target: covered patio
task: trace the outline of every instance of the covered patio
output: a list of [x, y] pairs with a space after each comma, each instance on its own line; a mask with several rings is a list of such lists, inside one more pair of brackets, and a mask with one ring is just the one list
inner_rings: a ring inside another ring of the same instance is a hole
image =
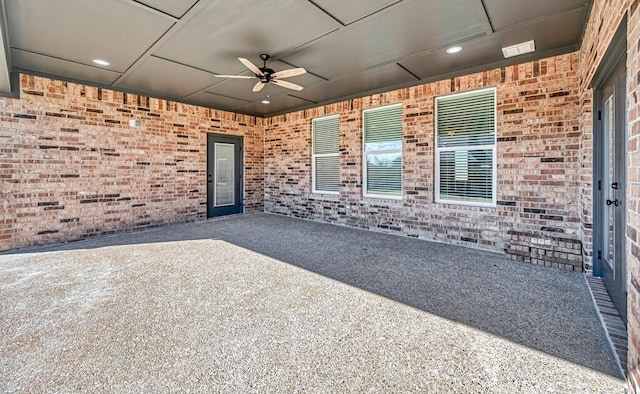
[[269, 214], [259, 213], [173, 226], [34, 249], [16, 250], [0, 254], [0, 392], [164, 392], [177, 391], [296, 392], [300, 391], [567, 392], [624, 392], [624, 381], [597, 314], [583, 274], [515, 262], [495, 253]]

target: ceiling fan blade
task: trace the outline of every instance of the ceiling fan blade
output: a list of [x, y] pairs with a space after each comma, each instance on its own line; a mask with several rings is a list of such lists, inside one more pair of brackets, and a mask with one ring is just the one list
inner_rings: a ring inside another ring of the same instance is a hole
[[215, 77], [224, 78], [244, 79], [254, 79], [255, 77], [256, 76], [251, 76], [233, 75], [215, 75]]
[[273, 74], [272, 77], [275, 78], [284, 78], [291, 77], [299, 75], [304, 74], [307, 72], [304, 68], [292, 68], [294, 69], [289, 69], [280, 71]]
[[262, 76], [264, 76], [264, 73], [256, 66], [251, 62], [248, 60], [244, 58], [238, 58], [246, 67], [257, 75]]
[[255, 92], [259, 92], [265, 85], [265, 83], [261, 81], [258, 81], [254, 86], [252, 91]]
[[286, 81], [276, 80], [272, 79], [271, 82], [277, 85], [285, 88], [294, 90], [299, 91], [303, 90], [303, 87], [299, 85]]

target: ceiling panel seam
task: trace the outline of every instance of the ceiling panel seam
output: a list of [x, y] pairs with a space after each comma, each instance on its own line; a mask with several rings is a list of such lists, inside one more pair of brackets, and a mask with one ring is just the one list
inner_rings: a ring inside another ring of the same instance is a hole
[[[279, 61], [294, 66], [291, 63], [283, 61], [283, 57], [287, 56], [295, 52], [319, 41], [324, 39], [333, 33], [340, 30], [342, 28], [337, 28], [325, 33], [306, 42], [291, 49], [275, 55], [272, 55], [271, 59]], [[316, 74], [312, 74], [318, 76], [323, 79], [327, 80], [329, 79]]]
[[288, 94], [288, 96], [298, 99], [302, 101], [309, 102], [307, 103], [318, 104], [316, 103], [318, 102], [311, 100], [296, 96], [292, 94]]
[[149, 57], [153, 57], [154, 58], [172, 63], [189, 68], [207, 73], [212, 75], [213, 76], [217, 75], [216, 74], [210, 71], [194, 66], [193, 66], [180, 62], [174, 60], [151, 54]]
[[388, 8], [393, 7], [404, 0], [397, 0], [372, 12], [361, 16], [351, 21], [343, 22], [326, 10], [317, 4], [312, 0], [307, 0], [312, 4], [342, 25], [343, 27], [348, 26], [361, 20], [367, 18], [385, 10]]
[[484, 0], [476, 0], [475, 4], [476, 6], [476, 10], [482, 22], [482, 24], [488, 37], [495, 32], [488, 14]]
[[221, 94], [210, 92], [205, 91], [203, 93], [221, 97], [227, 98], [235, 100], [240, 101], [247, 103], [252, 103], [252, 101], [247, 100], [240, 98], [235, 97]]
[[[373, 13], [367, 15], [345, 26], [342, 22], [337, 22], [342, 26], [298, 46], [292, 49], [279, 54], [277, 60], [279, 60], [298, 51], [327, 38], [332, 34], [337, 31], [348, 30], [362, 23], [367, 19], [372, 16], [390, 12], [393, 7], [399, 4], [404, 4], [409, 3], [415, 1], [425, 1], [423, 0], [403, 0], [389, 5]], [[323, 10], [310, 0], [306, 0], [321, 10]], [[327, 15], [335, 19], [334, 17], [327, 13]]]
[[335, 76], [327, 81], [335, 81], [344, 79], [361, 73], [370, 70], [378, 68], [391, 64], [397, 63], [438, 51], [440, 51], [450, 46], [464, 43], [468, 44], [473, 42], [474, 40], [486, 37], [484, 33], [468, 37], [462, 40], [454, 41], [450, 43], [419, 52], [380, 63], [346, 73]]
[[525, 26], [532, 24], [534, 24], [549, 18], [552, 17], [562, 16], [575, 13], [579, 11], [583, 12], [585, 8], [583, 5], [582, 7], [574, 8], [572, 9], [554, 13], [542, 15], [535, 18], [529, 19], [525, 21], [512, 24], [495, 30], [495, 32], [501, 32], [513, 29], [514, 28]]
[[328, 16], [335, 20], [338, 23], [342, 26], [346, 26], [347, 25], [342, 22], [336, 17], [326, 10], [320, 6], [315, 2], [311, 0], [308, 0], [309, 4], [310, 3]]
[[[306, 73], [314, 76], [325, 81], [329, 81], [329, 79], [325, 77], [315, 73], [311, 72], [308, 69]], [[281, 59], [276, 59], [276, 60], [289, 66], [293, 68], [297, 68], [298, 66], [291, 63], [283, 60]]]
[[163, 34], [126, 70], [122, 74], [111, 86], [116, 87], [125, 79], [147, 59], [152, 55], [153, 51], [157, 50], [164, 43], [175, 34], [192, 18], [200, 12], [211, 0], [198, 0], [198, 2], [192, 7], [175, 23]]
[[177, 22], [180, 18], [174, 16], [170, 14], [150, 6], [139, 2], [135, 0], [122, 0], [134, 6], [138, 7], [155, 14], [166, 18], [174, 22]]
[[412, 72], [407, 68], [401, 64], [400, 63], [396, 63], [396, 65], [408, 73], [412, 76], [417, 80], [421, 80], [419, 79], [421, 78]]
[[46, 57], [52, 59], [54, 59], [66, 62], [92, 68], [97, 70], [113, 72], [122, 75], [122, 72], [115, 70], [102, 66], [98, 66], [86, 63], [79, 62], [77, 61], [59, 57], [47, 54], [12, 46], [11, 49], [33, 54]]

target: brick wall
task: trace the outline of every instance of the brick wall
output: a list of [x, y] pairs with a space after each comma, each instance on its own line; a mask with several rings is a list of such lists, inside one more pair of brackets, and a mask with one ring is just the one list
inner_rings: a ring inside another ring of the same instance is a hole
[[[640, 237], [640, 144], [640, 13], [638, 0], [611, 0], [606, 2], [595, 1], [588, 22], [580, 51], [580, 80], [582, 109], [581, 126], [583, 141], [581, 156], [583, 163], [581, 177], [584, 181], [590, 181], [592, 152], [591, 137], [593, 131], [591, 119], [592, 91], [587, 88], [598, 68], [615, 32], [626, 14], [627, 18], [627, 116], [628, 153], [627, 162], [628, 167], [627, 194], [627, 285], [628, 293], [627, 306], [629, 349], [627, 362], [629, 370], [628, 381], [631, 392], [640, 393], [640, 370], [638, 369], [640, 352]], [[581, 195], [581, 204], [583, 211], [583, 227], [587, 248], [591, 248], [591, 203], [590, 183], [585, 185]]]
[[[245, 136], [245, 211], [263, 211], [263, 140], [261, 119], [130, 94], [31, 76], [21, 75], [21, 99], [0, 98], [0, 250], [59, 241], [66, 241], [96, 235], [206, 218], [206, 133], [211, 132]], [[129, 125], [129, 119], [141, 119], [141, 127], [132, 129]]]
[[[361, 228], [506, 252], [512, 259], [571, 270], [583, 271], [580, 231], [580, 211], [577, 197], [581, 190], [579, 179], [580, 132], [579, 127], [580, 104], [577, 53], [546, 59], [399, 90], [265, 119], [265, 209], [271, 212], [347, 225]], [[484, 208], [434, 203], [434, 97], [488, 86], [497, 86], [498, 140], [498, 207]], [[403, 103], [403, 201], [362, 197], [362, 109], [397, 102]], [[311, 194], [311, 119], [327, 114], [340, 114], [340, 143], [341, 183], [339, 196]]]

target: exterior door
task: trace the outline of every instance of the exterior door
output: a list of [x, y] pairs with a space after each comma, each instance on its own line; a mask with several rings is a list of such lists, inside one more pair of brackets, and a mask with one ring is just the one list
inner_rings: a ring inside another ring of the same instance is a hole
[[594, 143], [596, 151], [596, 164], [599, 168], [596, 189], [596, 233], [597, 259], [600, 265], [602, 277], [613, 302], [621, 317], [626, 323], [626, 252], [625, 248], [626, 176], [626, 85], [626, 75], [625, 58], [618, 62], [609, 78], [603, 83], [596, 96], [597, 112], [596, 137]]
[[243, 212], [243, 142], [241, 137], [223, 135], [208, 133], [207, 138], [207, 217], [219, 216]]

